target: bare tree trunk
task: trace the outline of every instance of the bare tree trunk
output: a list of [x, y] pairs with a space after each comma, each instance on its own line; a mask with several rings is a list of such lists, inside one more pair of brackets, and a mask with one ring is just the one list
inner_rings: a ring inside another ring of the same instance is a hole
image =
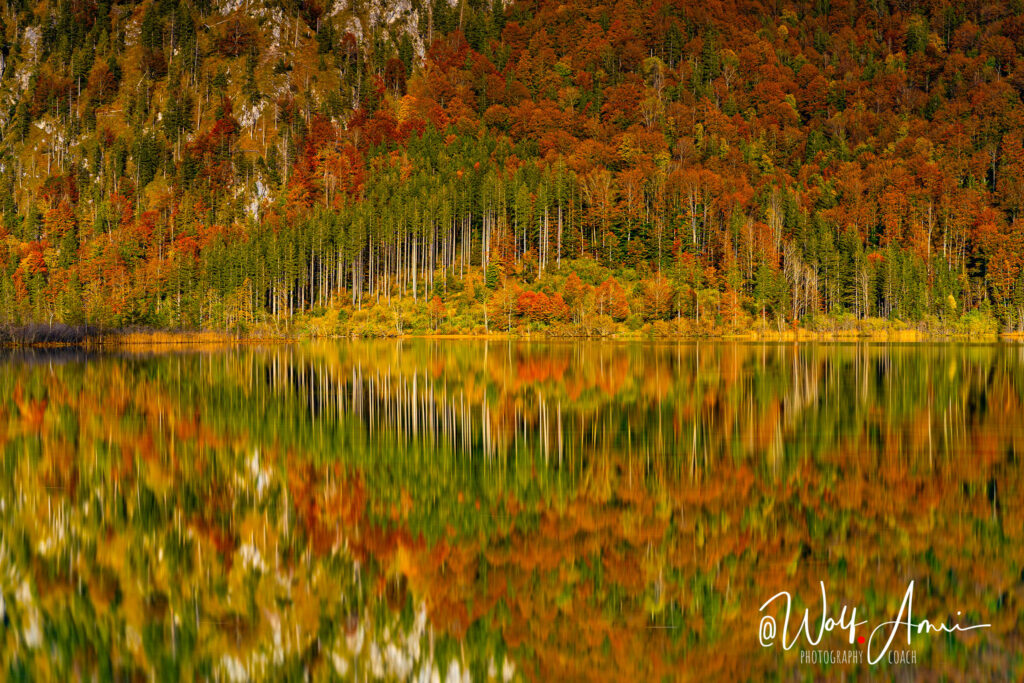
[[561, 257], [562, 253], [563, 216], [561, 201], [558, 205], [557, 228], [557, 251], [556, 262], [558, 267], [560, 268]]

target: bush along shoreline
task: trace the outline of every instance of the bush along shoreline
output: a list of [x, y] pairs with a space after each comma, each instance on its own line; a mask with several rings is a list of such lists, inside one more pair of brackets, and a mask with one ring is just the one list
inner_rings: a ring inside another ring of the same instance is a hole
[[962, 314], [950, 296], [937, 314], [928, 313], [915, 320], [858, 316], [842, 311], [808, 313], [794, 321], [782, 311], [726, 289], [701, 288], [659, 272], [640, 274], [628, 269], [615, 272], [583, 259], [537, 277], [509, 277], [497, 271], [470, 270], [461, 276], [441, 273], [432, 286], [423, 285], [403, 296], [380, 296], [353, 303], [346, 295], [332, 299], [326, 305], [288, 315], [223, 310], [222, 323], [196, 329], [164, 329], [146, 326], [111, 328], [88, 324], [30, 323], [0, 325], [0, 344], [7, 346], [112, 346], [279, 341], [313, 338], [436, 336], [592, 339], [728, 339], [805, 341], [857, 339], [919, 341], [950, 338], [986, 340], [1024, 336], [1020, 330], [1002, 327], [987, 305]]

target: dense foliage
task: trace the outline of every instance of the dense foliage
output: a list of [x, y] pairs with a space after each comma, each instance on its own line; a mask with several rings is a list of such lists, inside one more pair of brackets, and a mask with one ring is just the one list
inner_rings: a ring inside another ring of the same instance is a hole
[[297, 318], [315, 318], [325, 331], [487, 330], [546, 326], [586, 332], [642, 327], [674, 332], [817, 324], [823, 318], [850, 326], [869, 318], [992, 330], [1024, 327], [1024, 56], [1024, 9], [1019, 2], [647, 2], [428, 0], [394, 3], [275, 0], [225, 3], [171, 1], [31, 3], [17, 0], [0, 12], [0, 98], [3, 144], [0, 154], [0, 320], [219, 328], [287, 325]]

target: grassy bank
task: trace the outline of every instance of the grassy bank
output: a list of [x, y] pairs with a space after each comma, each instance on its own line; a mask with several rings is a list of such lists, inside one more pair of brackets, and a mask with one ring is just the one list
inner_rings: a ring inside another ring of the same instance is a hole
[[321, 316], [300, 316], [287, 326], [262, 325], [232, 331], [129, 329], [108, 330], [86, 326], [36, 324], [0, 326], [0, 348], [49, 348], [72, 347], [104, 349], [135, 347], [163, 347], [299, 341], [306, 339], [392, 338], [578, 340], [640, 341], [644, 340], [805, 342], [851, 341], [894, 342], [975, 341], [979, 342], [1024, 341], [1024, 332], [997, 332], [992, 325], [931, 325], [869, 319], [854, 325], [829, 325], [820, 319], [815, 327], [750, 325], [746, 330], [727, 329], [720, 326], [698, 325], [688, 320], [650, 322], [635, 328], [610, 321], [600, 324], [515, 325], [506, 329], [488, 329], [481, 325], [471, 330], [409, 328], [400, 330], [377, 324], [362, 316], [356, 316], [363, 324], [339, 319], [339, 310]]
[[281, 334], [271, 335], [264, 331], [232, 332], [201, 330], [163, 330], [141, 329], [115, 330], [59, 324], [0, 325], [0, 348], [23, 348], [27, 347], [44, 348], [78, 347], [85, 348], [113, 348], [139, 346], [174, 346], [285, 341], [295, 338], [290, 335]]

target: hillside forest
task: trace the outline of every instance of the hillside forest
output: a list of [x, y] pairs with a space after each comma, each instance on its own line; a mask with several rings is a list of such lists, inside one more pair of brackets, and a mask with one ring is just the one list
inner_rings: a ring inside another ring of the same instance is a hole
[[909, 327], [973, 334], [1024, 330], [1024, 3], [803, 0], [787, 1], [399, 0], [243, 0], [211, 1], [10, 0], [0, 14], [0, 325], [51, 324], [321, 334], [483, 333], [490, 332], [708, 334], [793, 328], [863, 330]]

